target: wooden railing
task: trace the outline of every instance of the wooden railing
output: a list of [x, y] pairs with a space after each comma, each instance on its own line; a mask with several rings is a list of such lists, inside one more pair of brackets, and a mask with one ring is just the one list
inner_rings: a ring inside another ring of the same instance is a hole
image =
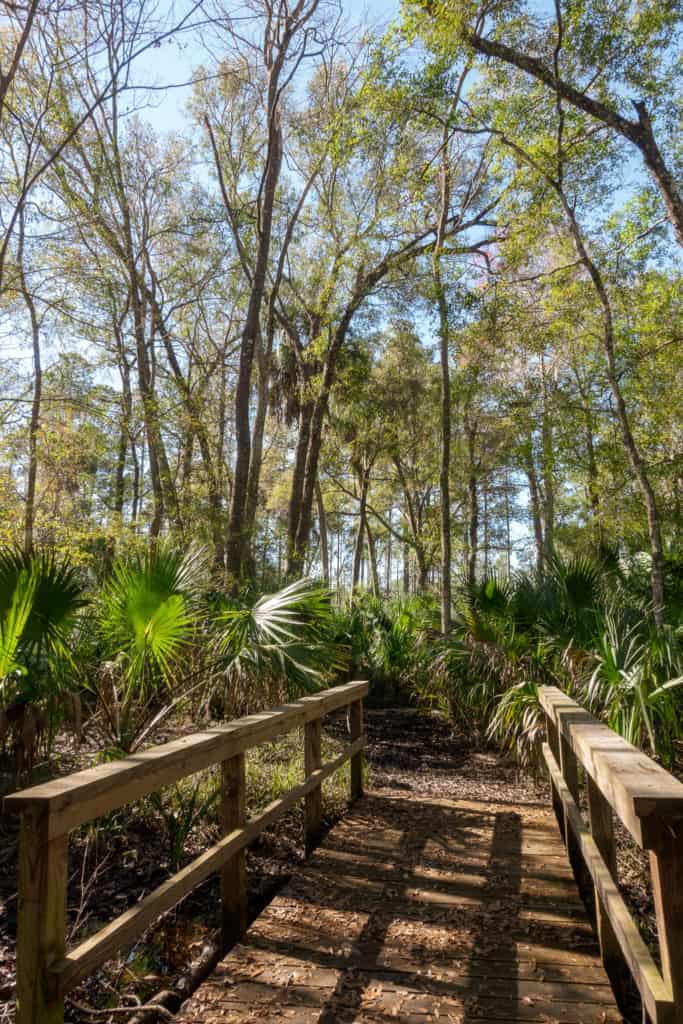
[[[307, 850], [314, 846], [321, 826], [321, 784], [350, 758], [352, 800], [362, 793], [363, 699], [368, 689], [367, 682], [352, 682], [268, 711], [187, 736], [131, 756], [16, 793], [4, 799], [5, 810], [21, 813], [17, 969], [17, 1024], [61, 1024], [64, 1018], [64, 995], [122, 947], [137, 939], [159, 916], [170, 909], [213, 872], [220, 871], [223, 931], [226, 944], [236, 939], [246, 927], [247, 899], [244, 862], [246, 846], [299, 800], [305, 798]], [[220, 763], [222, 839], [148, 895], [82, 943], [66, 951], [66, 922], [68, 836], [71, 829], [183, 778]], [[245, 783], [245, 751], [301, 726], [305, 728], [305, 780], [254, 817], [246, 818]], [[323, 766], [321, 754], [321, 725], [324, 714], [350, 705], [351, 741], [337, 758]]]
[[[639, 990], [645, 1015], [655, 1024], [683, 1023], [683, 784], [639, 750], [613, 732], [556, 687], [540, 687], [540, 701], [547, 719], [548, 739], [542, 750], [549, 770], [556, 813], [577, 879], [588, 871], [594, 889], [596, 918], [602, 958], [618, 997], [627, 968]], [[649, 853], [657, 923], [661, 969], [656, 965], [618, 889], [614, 821], [615, 813], [638, 845]], [[584, 781], [589, 824], [584, 821], [580, 807], [582, 777]]]

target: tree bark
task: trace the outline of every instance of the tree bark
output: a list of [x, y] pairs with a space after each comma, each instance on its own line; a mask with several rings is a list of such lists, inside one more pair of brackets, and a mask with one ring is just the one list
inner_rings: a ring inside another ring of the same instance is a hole
[[470, 585], [474, 585], [476, 581], [476, 570], [478, 551], [479, 509], [477, 478], [471, 471], [468, 477], [468, 533], [467, 556], [467, 580]]
[[235, 395], [235, 431], [236, 451], [227, 548], [227, 569], [234, 583], [242, 577], [248, 541], [247, 498], [251, 452], [250, 406], [252, 369], [255, 349], [260, 328], [260, 319], [265, 291], [267, 269], [269, 260], [275, 197], [281, 169], [283, 144], [279, 110], [280, 91], [279, 78], [286, 54], [282, 43], [278, 56], [269, 69], [267, 111], [268, 135], [266, 165], [263, 182], [263, 195], [259, 210], [259, 225], [257, 249], [244, 328], [242, 335], [237, 383]]
[[602, 534], [602, 520], [597, 461], [595, 452], [593, 419], [588, 396], [577, 375], [577, 381], [582, 402], [587, 462], [587, 489], [588, 499], [591, 511], [592, 526], [595, 537], [596, 546], [600, 548], [603, 539]]
[[[386, 588], [386, 592], [387, 596], [391, 596], [392, 584], [392, 533], [390, 528], [387, 532], [385, 556]], [[391, 526], [392, 515], [392, 511], [390, 508], [389, 513], [389, 523]]]
[[545, 562], [545, 549], [540, 508], [538, 479], [534, 462], [531, 436], [525, 448], [525, 469], [529, 485], [530, 511], [532, 521], [536, 553], [536, 568], [539, 573], [544, 572]]
[[24, 260], [25, 252], [25, 211], [22, 204], [19, 215], [17, 266], [21, 291], [30, 318], [33, 359], [33, 388], [29, 426], [27, 479], [24, 518], [24, 551], [29, 554], [34, 550], [35, 501], [38, 460], [37, 452], [42, 400], [42, 372], [40, 326], [34, 298], [26, 279]]
[[577, 253], [590, 277], [602, 308], [603, 320], [603, 345], [606, 357], [607, 377], [614, 400], [624, 446], [633, 472], [640, 487], [646, 509], [651, 551], [651, 586], [654, 621], [659, 626], [663, 625], [665, 608], [664, 559], [659, 514], [656, 499], [645, 464], [637, 445], [631, 428], [630, 419], [621, 389], [616, 362], [614, 328], [611, 302], [599, 268], [590, 256], [584, 241], [582, 232], [572, 208], [562, 190], [556, 187], [567, 218]]
[[380, 586], [376, 550], [375, 539], [366, 516], [365, 521], [365, 530], [367, 542], [368, 560], [370, 568], [370, 576], [373, 596], [379, 599], [380, 593]]
[[257, 346], [258, 380], [257, 385], [257, 403], [252, 434], [245, 517], [245, 532], [247, 536], [247, 546], [246, 563], [254, 563], [249, 557], [251, 542], [255, 529], [263, 455], [263, 446], [268, 408], [270, 347], [264, 351], [263, 338], [259, 335]]
[[476, 569], [478, 553], [479, 523], [479, 505], [476, 450], [477, 423], [471, 419], [467, 411], [464, 417], [464, 424], [467, 441], [468, 461], [468, 527], [466, 575], [468, 584], [472, 586], [476, 581]]
[[448, 305], [441, 273], [441, 258], [450, 203], [450, 166], [449, 162], [447, 125], [445, 125], [442, 144], [441, 179], [441, 206], [432, 265], [435, 291], [437, 301], [439, 325], [440, 380], [441, 396], [440, 509], [441, 541], [441, 630], [444, 637], [451, 633], [451, 546], [450, 491], [451, 425], [451, 407], [449, 353], [450, 330]]
[[508, 579], [511, 574], [511, 561], [512, 553], [511, 530], [510, 499], [509, 478], [509, 472], [506, 467], [505, 476], [505, 514], [506, 536], [506, 567]]
[[549, 391], [553, 388], [547, 377], [544, 357], [541, 353], [542, 413], [542, 441], [543, 501], [544, 543], [546, 560], [551, 557], [554, 549], [555, 496], [554, 467], [555, 460], [552, 416], [550, 408]]
[[316, 492], [317, 510], [320, 539], [321, 560], [323, 580], [325, 586], [329, 588], [330, 584], [330, 572], [329, 549], [327, 522], [322, 491], [319, 480], [316, 483]]
[[488, 489], [485, 480], [483, 486], [483, 537], [484, 577], [488, 577], [490, 566], [490, 535]]
[[352, 589], [356, 589], [360, 582], [363, 550], [365, 534], [367, 507], [367, 495], [369, 479], [368, 475], [360, 465], [356, 464], [355, 468], [359, 486], [359, 496], [358, 519], [352, 566]]
[[287, 517], [287, 557], [285, 570], [287, 578], [293, 579], [300, 575], [303, 562], [303, 553], [297, 550], [297, 537], [302, 511], [304, 480], [313, 412], [313, 401], [303, 401], [299, 408], [297, 440], [295, 449]]
[[130, 368], [123, 351], [122, 339], [119, 335], [118, 341], [119, 355], [119, 371], [121, 378], [122, 389], [121, 396], [121, 411], [119, 447], [115, 473], [113, 506], [115, 513], [119, 518], [122, 523], [125, 498], [125, 478], [126, 460], [128, 448], [131, 443], [132, 405], [132, 395], [130, 381]]
[[410, 548], [406, 541], [403, 545], [402, 572], [402, 583], [404, 596], [410, 594]]

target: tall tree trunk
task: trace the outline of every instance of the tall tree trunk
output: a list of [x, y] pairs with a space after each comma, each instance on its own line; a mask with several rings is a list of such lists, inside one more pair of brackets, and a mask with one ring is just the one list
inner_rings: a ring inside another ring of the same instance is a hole
[[476, 581], [476, 568], [478, 552], [479, 520], [479, 504], [477, 471], [476, 448], [477, 422], [471, 419], [468, 410], [464, 415], [464, 427], [467, 441], [468, 463], [468, 526], [466, 575], [468, 583], [472, 586]]
[[255, 347], [260, 328], [260, 317], [264, 296], [271, 239], [274, 203], [282, 159], [282, 135], [279, 120], [279, 89], [277, 75], [271, 70], [269, 85], [268, 120], [269, 130], [266, 173], [264, 177], [263, 200], [260, 210], [260, 229], [246, 317], [241, 343], [237, 385], [235, 395], [235, 430], [236, 452], [227, 551], [227, 569], [233, 580], [238, 582], [242, 575], [248, 542], [246, 515], [247, 509], [247, 495], [251, 455], [250, 407], [252, 370]]
[[597, 461], [595, 452], [593, 419], [587, 394], [581, 389], [582, 406], [584, 415], [584, 431], [587, 460], [587, 489], [588, 499], [591, 510], [592, 525], [597, 548], [602, 545], [602, 520]]
[[224, 494], [225, 474], [225, 456], [227, 380], [226, 358], [224, 353], [221, 363], [220, 390], [218, 405], [218, 425], [216, 447], [215, 490], [211, 503], [216, 516], [217, 528], [214, 537], [214, 563], [218, 571], [222, 572], [225, 568], [225, 535], [222, 525], [222, 514]]
[[402, 582], [404, 595], [408, 595], [410, 592], [410, 548], [407, 542], [403, 544], [402, 563]]
[[416, 551], [416, 556], [418, 564], [418, 592], [421, 593], [427, 589], [429, 582], [429, 575], [430, 567], [426, 560], [423, 549], [419, 548]]
[[490, 568], [490, 541], [488, 497], [488, 488], [484, 480], [483, 491], [483, 532], [484, 574], [487, 578]]
[[141, 502], [142, 470], [144, 462], [144, 434], [141, 444], [141, 454], [138, 458], [137, 443], [137, 436], [132, 439], [131, 448], [131, 452], [134, 470], [133, 475], [132, 500], [131, 513], [131, 523], [137, 533], [141, 507]]
[[525, 469], [529, 485], [530, 511], [533, 528], [536, 553], [536, 566], [539, 573], [544, 572], [545, 562], [545, 549], [540, 507], [538, 479], [533, 457], [533, 445], [530, 437], [525, 448]]
[[293, 560], [295, 565], [300, 563], [307, 548], [309, 541], [312, 518], [312, 510], [315, 482], [317, 477], [319, 456], [322, 440], [323, 417], [327, 407], [329, 392], [323, 396], [319, 396], [314, 405], [313, 415], [311, 421], [301, 497], [300, 513], [297, 528], [294, 556]]
[[270, 355], [268, 351], [264, 351], [263, 339], [259, 332], [257, 344], [258, 377], [257, 386], [257, 402], [252, 435], [245, 515], [245, 534], [247, 538], [245, 553], [245, 565], [253, 570], [253, 560], [249, 557], [251, 542], [255, 529], [263, 454], [263, 446], [268, 407], [269, 383], [269, 369]]
[[336, 330], [334, 338], [328, 351], [323, 369], [321, 386], [318, 394], [312, 404], [299, 511], [292, 561], [293, 572], [299, 571], [309, 541], [312, 518], [312, 509], [315, 485], [317, 479], [319, 456], [322, 442], [323, 422], [328, 408], [329, 398], [335, 376], [337, 359], [353, 315], [353, 310], [348, 310]]
[[122, 346], [122, 339], [119, 339], [119, 370], [122, 384], [120, 433], [114, 485], [114, 512], [122, 522], [125, 497], [125, 473], [127, 452], [129, 444], [135, 452], [130, 437], [132, 418], [132, 396], [130, 380], [130, 368], [124, 354]]
[[368, 479], [366, 472], [361, 467], [356, 466], [359, 485], [359, 497], [358, 522], [354, 547], [352, 570], [352, 588], [355, 589], [359, 584], [361, 577], [362, 557], [365, 534]]
[[441, 529], [441, 630], [444, 637], [451, 633], [451, 553], [450, 490], [451, 426], [451, 408], [449, 350], [450, 331], [448, 306], [441, 271], [441, 259], [450, 205], [450, 168], [448, 146], [448, 126], [446, 122], [442, 142], [440, 196], [440, 212], [432, 264], [432, 270], [438, 310], [440, 363], [441, 411], [440, 491], [441, 499], [440, 521]]
[[359, 276], [351, 297], [336, 327], [325, 357], [320, 388], [313, 404], [301, 500], [301, 504], [292, 564], [295, 569], [300, 564], [309, 541], [311, 525], [315, 482], [317, 478], [319, 457], [322, 440], [324, 418], [328, 410], [330, 396], [335, 378], [338, 359], [354, 316], [362, 302], [372, 289], [388, 273], [389, 265], [386, 260], [380, 262], [371, 272]]
[[511, 560], [512, 554], [511, 531], [510, 497], [509, 482], [509, 472], [506, 467], [505, 476], [505, 513], [506, 535], [506, 566], [508, 579], [511, 574]]
[[112, 168], [114, 175], [121, 222], [121, 245], [115, 249], [125, 267], [128, 278], [130, 305], [133, 316], [133, 331], [135, 343], [139, 390], [141, 399], [153, 496], [153, 513], [149, 529], [150, 540], [154, 541], [161, 532], [165, 510], [180, 526], [177, 499], [161, 433], [151, 360], [153, 356], [154, 317], [152, 317], [149, 347], [146, 335], [147, 308], [143, 296], [144, 285], [138, 265], [138, 247], [134, 239], [131, 213], [119, 146], [118, 126], [119, 122], [117, 96], [113, 94], [109, 136], [112, 153]]
[[[392, 584], [392, 533], [390, 528], [387, 532], [385, 555], [386, 589], [387, 596], [391, 596]], [[389, 524], [391, 528], [393, 510], [389, 509]]]
[[192, 423], [187, 426], [185, 435], [181, 445], [181, 452], [178, 493], [180, 502], [186, 504], [185, 500], [187, 491], [191, 486], [193, 474], [193, 465], [196, 436]]
[[552, 389], [552, 382], [548, 381], [544, 355], [541, 354], [542, 412], [542, 433], [543, 473], [543, 501], [544, 543], [546, 559], [552, 557], [554, 546], [555, 495], [554, 468], [555, 461], [552, 416], [549, 393]]
[[607, 368], [607, 377], [614, 400], [623, 442], [632, 470], [641, 490], [646, 511], [649, 532], [651, 553], [651, 588], [655, 623], [661, 626], [664, 622], [665, 601], [664, 578], [664, 559], [658, 508], [653, 488], [643, 459], [633, 436], [629, 416], [621, 389], [616, 362], [614, 328], [611, 303], [601, 272], [588, 253], [581, 230], [572, 207], [561, 188], [556, 183], [556, 188], [564, 209], [578, 255], [590, 277], [601, 305], [603, 317], [603, 345], [605, 352]]
[[114, 480], [112, 510], [117, 517], [119, 522], [122, 523], [125, 497], [125, 476], [128, 441], [126, 426], [123, 420], [123, 413], [119, 430], [119, 440], [114, 473]]
[[37, 449], [40, 424], [42, 393], [42, 371], [40, 329], [34, 298], [27, 282], [24, 263], [25, 249], [25, 213], [23, 203], [19, 215], [17, 263], [21, 291], [30, 318], [33, 358], [33, 381], [31, 410], [29, 426], [27, 479], [24, 518], [24, 549], [26, 553], [32, 553], [34, 545], [35, 502], [38, 461]]
[[150, 475], [153, 497], [153, 513], [149, 529], [150, 538], [153, 542], [161, 532], [164, 514], [164, 489], [162, 485], [160, 462], [161, 437], [158, 422], [158, 413], [156, 401], [152, 386], [143, 313], [137, 283], [137, 275], [133, 263], [129, 267], [131, 274], [131, 302], [133, 313], [139, 388], [141, 399], [147, 444]]
[[316, 492], [317, 510], [320, 539], [320, 543], [322, 570], [323, 579], [325, 586], [329, 588], [330, 584], [330, 571], [327, 523], [321, 486], [319, 480], [316, 483]]
[[376, 550], [375, 539], [366, 516], [365, 523], [365, 530], [367, 541], [368, 561], [370, 569], [370, 576], [373, 596], [379, 599], [380, 593], [380, 585]]
[[467, 581], [472, 586], [476, 581], [476, 569], [478, 553], [479, 518], [478, 482], [475, 473], [470, 472], [468, 479], [468, 532], [467, 555]]
[[[154, 328], [161, 338], [173, 375], [174, 381], [184, 405], [188, 424], [185, 451], [185, 459], [182, 466], [181, 487], [189, 483], [194, 442], [196, 437], [201, 453], [207, 480], [209, 514], [214, 552], [214, 564], [219, 569], [223, 567], [224, 553], [224, 538], [222, 516], [222, 497], [220, 468], [222, 464], [222, 453], [225, 425], [224, 396], [221, 396], [222, 407], [219, 411], [219, 452], [218, 465], [214, 459], [201, 403], [205, 390], [205, 386], [197, 393], [193, 390], [189, 369], [186, 377], [177, 357], [171, 333], [156, 295], [156, 278], [148, 253], [146, 257], [154, 288], [144, 290], [152, 310]], [[225, 378], [225, 370], [223, 370], [223, 383]]]
[[299, 409], [297, 439], [295, 449], [287, 517], [287, 554], [286, 573], [287, 577], [293, 579], [300, 575], [303, 562], [303, 552], [297, 551], [297, 538], [301, 516], [306, 465], [313, 412], [313, 401], [303, 401]]

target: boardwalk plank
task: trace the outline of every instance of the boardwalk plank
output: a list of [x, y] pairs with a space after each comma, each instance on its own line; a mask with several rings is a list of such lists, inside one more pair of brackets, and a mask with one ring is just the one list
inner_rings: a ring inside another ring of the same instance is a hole
[[538, 807], [428, 800], [371, 794], [359, 801], [309, 861], [264, 912], [179, 1013], [179, 1024], [250, 1024], [288, 1021], [292, 1024], [331, 1024], [341, 1022], [425, 1024], [429, 1021], [488, 1024], [517, 1021], [542, 1024], [616, 1024], [621, 1020], [589, 925], [550, 813]]

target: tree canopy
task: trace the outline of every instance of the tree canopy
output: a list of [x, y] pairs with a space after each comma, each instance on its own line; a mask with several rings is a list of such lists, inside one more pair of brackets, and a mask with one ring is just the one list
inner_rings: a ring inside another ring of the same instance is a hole
[[[207, 545], [216, 586], [234, 591], [318, 574], [337, 588], [440, 591], [442, 631], [451, 629], [452, 587], [488, 573], [549, 564], [555, 555], [640, 557], [650, 566], [652, 611], [660, 625], [668, 617], [666, 578], [681, 558], [681, 134], [680, 8], [676, 3], [446, 3], [410, 0], [389, 27], [360, 24], [334, 0], [255, 0], [236, 11], [218, 0], [166, 10], [139, 0], [113, 5], [106, 0], [6, 5], [0, 40], [2, 394], [0, 398], [0, 542], [24, 548], [54, 546], [96, 576], [106, 576], [117, 554], [143, 550], [160, 539]], [[193, 70], [183, 88], [181, 129], [166, 131], [149, 71], [187, 50]]]

